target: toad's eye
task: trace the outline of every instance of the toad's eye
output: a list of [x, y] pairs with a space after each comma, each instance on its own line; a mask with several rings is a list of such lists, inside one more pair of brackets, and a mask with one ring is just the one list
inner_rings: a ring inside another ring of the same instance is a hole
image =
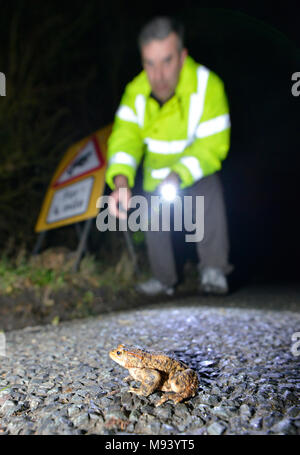
[[121, 351], [117, 351], [116, 353], [117, 355], [121, 355]]

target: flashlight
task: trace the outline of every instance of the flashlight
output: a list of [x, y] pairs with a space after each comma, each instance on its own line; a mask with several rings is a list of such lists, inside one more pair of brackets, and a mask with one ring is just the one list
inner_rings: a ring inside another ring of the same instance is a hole
[[160, 191], [163, 198], [168, 201], [172, 201], [176, 198], [177, 192], [176, 186], [174, 184], [170, 183], [166, 183], [162, 185]]

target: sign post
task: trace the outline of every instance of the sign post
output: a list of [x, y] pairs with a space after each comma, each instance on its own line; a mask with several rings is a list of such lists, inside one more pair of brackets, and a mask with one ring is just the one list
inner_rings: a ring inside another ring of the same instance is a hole
[[103, 192], [105, 184], [107, 141], [111, 132], [112, 125], [108, 125], [73, 145], [68, 149], [57, 169], [51, 181], [45, 196], [39, 216], [34, 230], [40, 234], [38, 238], [32, 254], [37, 254], [41, 247], [43, 241], [48, 230], [80, 222], [85, 221], [84, 227], [81, 233], [74, 267], [77, 269], [82, 255], [85, 249], [88, 236], [91, 226], [92, 218], [96, 217], [98, 213], [96, 202]]

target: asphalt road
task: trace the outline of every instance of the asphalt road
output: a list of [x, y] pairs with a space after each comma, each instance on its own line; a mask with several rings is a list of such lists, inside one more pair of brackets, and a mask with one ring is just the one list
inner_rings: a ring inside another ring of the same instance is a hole
[[[161, 435], [184, 434], [300, 434], [299, 376], [300, 348], [296, 345], [300, 331], [300, 294], [298, 286], [263, 286], [253, 285], [222, 298], [187, 297], [146, 303], [144, 307], [113, 312], [86, 319], [51, 325], [31, 327], [8, 332], [6, 336], [6, 356], [1, 357], [0, 374], [0, 433], [5, 434], [157, 434]], [[153, 406], [163, 392], [155, 392], [148, 397], [141, 397], [128, 392], [128, 385], [123, 380], [128, 371], [112, 361], [107, 353], [120, 343], [130, 344], [174, 354], [198, 372], [200, 386], [196, 396], [176, 405], [169, 400], [159, 407]]]

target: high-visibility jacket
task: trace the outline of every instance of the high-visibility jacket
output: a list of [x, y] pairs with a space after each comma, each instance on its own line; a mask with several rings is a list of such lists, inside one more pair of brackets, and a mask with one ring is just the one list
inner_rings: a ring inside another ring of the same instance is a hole
[[106, 173], [106, 181], [112, 189], [116, 188], [112, 179], [119, 174], [125, 175], [128, 179], [130, 188], [134, 186], [136, 170], [143, 156], [143, 187], [145, 191], [152, 192], [165, 177], [172, 171], [176, 172], [181, 178], [181, 188], [188, 187], [204, 176], [214, 173], [221, 168], [221, 163], [227, 155], [230, 143], [230, 120], [228, 102], [222, 80], [212, 71], [203, 65], [198, 64], [188, 55], [181, 70], [178, 83], [174, 95], [160, 107], [159, 103], [151, 96], [151, 87], [145, 71], [137, 75], [126, 87], [116, 114], [111, 135], [108, 141], [108, 165]]

